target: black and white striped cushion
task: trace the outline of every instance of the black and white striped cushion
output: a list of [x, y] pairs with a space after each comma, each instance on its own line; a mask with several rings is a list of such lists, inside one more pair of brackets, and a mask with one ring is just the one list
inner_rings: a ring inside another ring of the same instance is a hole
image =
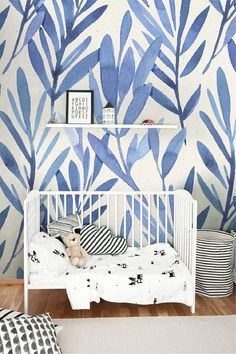
[[[0, 320], [14, 318], [19, 318], [24, 316], [25, 317], [33, 317], [20, 312], [4, 308], [0, 308]], [[57, 335], [63, 328], [63, 327], [56, 324], [54, 324], [56, 331]]]
[[90, 224], [84, 226], [80, 231], [80, 238], [81, 246], [86, 250], [88, 254], [100, 255], [104, 254], [111, 255], [115, 255], [123, 253], [127, 250], [127, 243], [125, 239], [120, 237], [116, 237], [112, 236], [110, 229], [106, 227], [100, 227], [99, 229], [94, 225]]
[[233, 245], [233, 237], [224, 232], [211, 230], [199, 230], [197, 238], [196, 267], [196, 293], [200, 295], [211, 297], [221, 297], [230, 295], [233, 291], [232, 257]]
[[51, 236], [55, 237], [59, 236], [63, 238], [64, 237], [71, 233], [73, 233], [74, 228], [79, 227], [80, 227], [80, 222], [79, 217], [77, 214], [73, 214], [65, 217], [63, 217], [49, 224], [47, 228], [48, 230], [48, 234]]

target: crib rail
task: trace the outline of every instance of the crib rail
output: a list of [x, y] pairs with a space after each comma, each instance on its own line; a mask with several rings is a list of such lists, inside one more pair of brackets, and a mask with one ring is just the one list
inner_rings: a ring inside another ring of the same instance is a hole
[[28, 248], [31, 237], [43, 227], [46, 229], [49, 223], [62, 217], [76, 213], [79, 215], [81, 226], [90, 223], [96, 224], [98, 227], [103, 226], [108, 226], [116, 237], [118, 235], [126, 238], [129, 246], [135, 246], [142, 247], [153, 243], [168, 242], [175, 248], [179, 255], [190, 271], [195, 280], [196, 231], [197, 207], [196, 202], [187, 191], [178, 190], [176, 191], [144, 192], [134, 191], [130, 192], [114, 191], [33, 191], [28, 194], [24, 206], [25, 220], [24, 243], [25, 277], [25, 282], [28, 282]]

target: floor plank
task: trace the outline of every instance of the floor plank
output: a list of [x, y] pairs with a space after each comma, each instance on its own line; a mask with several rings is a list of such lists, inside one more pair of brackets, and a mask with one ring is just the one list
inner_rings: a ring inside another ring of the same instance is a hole
[[[51, 316], [55, 318], [63, 318], [118, 317], [149, 316], [188, 316], [192, 315], [189, 308], [185, 305], [173, 303], [169, 304], [145, 305], [124, 304], [107, 302], [103, 300], [98, 304], [92, 302], [90, 310], [72, 310], [66, 294], [66, 290], [31, 290], [29, 298], [30, 304], [30, 308], [29, 312], [33, 315], [45, 312], [50, 312]], [[196, 311], [195, 315], [229, 315], [236, 314], [236, 288], [234, 288], [234, 292], [231, 296], [223, 298], [211, 298], [196, 296]], [[19, 284], [13, 285], [4, 285], [0, 284], [0, 307], [10, 308], [16, 310], [23, 311], [23, 285]]]

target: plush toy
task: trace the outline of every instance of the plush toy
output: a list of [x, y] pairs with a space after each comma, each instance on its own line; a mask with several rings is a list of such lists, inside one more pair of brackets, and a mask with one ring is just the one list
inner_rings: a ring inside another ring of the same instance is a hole
[[72, 265], [81, 267], [85, 265], [87, 256], [87, 252], [80, 246], [80, 235], [78, 234], [72, 233], [74, 234], [69, 234], [65, 237], [64, 238], [64, 242], [66, 246], [66, 252], [70, 259], [70, 261]]

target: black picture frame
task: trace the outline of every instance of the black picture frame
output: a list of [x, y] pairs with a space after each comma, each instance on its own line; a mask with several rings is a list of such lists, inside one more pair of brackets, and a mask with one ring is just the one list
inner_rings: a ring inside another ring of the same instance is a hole
[[69, 124], [93, 124], [94, 106], [94, 94], [93, 90], [67, 90], [66, 93], [66, 123]]

